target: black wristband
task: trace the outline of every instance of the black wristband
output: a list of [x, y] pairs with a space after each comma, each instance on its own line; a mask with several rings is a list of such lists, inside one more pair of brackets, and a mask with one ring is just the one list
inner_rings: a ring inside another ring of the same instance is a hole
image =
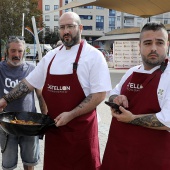
[[1, 98], [4, 98], [7, 103], [9, 103], [9, 102], [5, 95]]

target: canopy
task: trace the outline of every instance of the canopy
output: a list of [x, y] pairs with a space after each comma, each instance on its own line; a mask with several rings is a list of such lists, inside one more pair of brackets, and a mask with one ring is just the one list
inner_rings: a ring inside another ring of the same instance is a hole
[[123, 12], [146, 18], [156, 15], [168, 12], [170, 12], [170, 0], [75, 0], [60, 8], [57, 10], [62, 10], [66, 9], [73, 8], [80, 6], [97, 6]]
[[115, 35], [103, 36], [95, 40], [96, 41], [101, 41], [116, 40], [122, 40], [135, 39], [139, 39], [139, 33], [132, 33], [134, 34], [129, 34]]

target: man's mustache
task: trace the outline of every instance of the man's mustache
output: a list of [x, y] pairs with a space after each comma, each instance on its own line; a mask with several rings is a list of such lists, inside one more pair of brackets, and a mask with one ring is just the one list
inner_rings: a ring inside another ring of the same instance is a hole
[[21, 59], [17, 56], [15, 56], [11, 58], [13, 59], [11, 60], [19, 60]]
[[66, 34], [64, 34], [63, 37], [68, 36], [70, 36], [70, 34], [68, 33]]
[[147, 55], [149, 56], [153, 54], [157, 56], [158, 58], [159, 56], [159, 54], [155, 51], [156, 52], [152, 52]]

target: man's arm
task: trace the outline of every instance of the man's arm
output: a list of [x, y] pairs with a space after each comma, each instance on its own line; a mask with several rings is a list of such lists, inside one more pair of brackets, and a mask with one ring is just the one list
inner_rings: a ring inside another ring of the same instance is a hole
[[117, 118], [117, 120], [125, 123], [129, 123], [135, 125], [142, 126], [148, 128], [159, 130], [170, 130], [170, 128], [166, 126], [159, 121], [156, 116], [156, 114], [152, 114], [136, 115], [132, 114], [131, 112], [120, 106], [119, 109], [123, 112], [119, 115], [116, 113], [112, 111], [112, 115], [116, 118]]
[[38, 99], [41, 112], [41, 113], [46, 114], [47, 114], [48, 111], [47, 108], [45, 101], [42, 95], [42, 90], [36, 89], [35, 90], [36, 94]]
[[170, 130], [170, 128], [167, 127], [158, 120], [155, 114], [151, 114], [149, 115], [145, 115], [140, 117], [140, 116], [135, 118], [131, 121], [129, 123], [140, 126], [143, 126], [149, 128], [160, 130]]
[[106, 93], [107, 92], [100, 92], [98, 93], [90, 94], [76, 107], [71, 111], [69, 112], [64, 112], [60, 114], [60, 115], [55, 118], [56, 126], [62, 126], [66, 124], [72, 120], [73, 119], [77, 117], [85, 114], [93, 110], [105, 99]]
[[6, 104], [12, 102], [12, 101], [17, 99], [23, 96], [24, 96], [34, 90], [34, 88], [35, 87], [31, 86], [25, 79], [23, 80], [13, 89], [7, 94], [3, 96], [0, 100], [0, 111], [1, 111], [8, 105]]
[[94, 109], [105, 99], [106, 93], [107, 92], [98, 92], [100, 93], [96, 93], [88, 95], [78, 106], [71, 111], [75, 118], [76, 117], [77, 117], [89, 112]]

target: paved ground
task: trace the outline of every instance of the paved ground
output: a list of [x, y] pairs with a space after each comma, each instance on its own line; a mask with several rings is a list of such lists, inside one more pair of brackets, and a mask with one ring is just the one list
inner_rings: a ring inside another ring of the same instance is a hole
[[[107, 140], [109, 129], [111, 119], [110, 108], [104, 104], [104, 101], [98, 106], [97, 111], [98, 113], [100, 118], [99, 127], [99, 133], [100, 151], [101, 159], [102, 159], [105, 147]], [[123, 74], [124, 74], [125, 70], [118, 70], [110, 69], [110, 73], [112, 81], [112, 86], [114, 87], [120, 79]], [[39, 164], [36, 167], [35, 165], [35, 170], [41, 170], [43, 169], [43, 165], [44, 147], [44, 140], [40, 140], [40, 155], [41, 159]], [[23, 170], [22, 162], [21, 161], [20, 157], [19, 155], [18, 165], [16, 169], [17, 170]], [[1, 157], [1, 153], [0, 156], [0, 163], [2, 158]], [[37, 102], [36, 100], [36, 105], [38, 106]], [[2, 170], [1, 166], [0, 169], [1, 170]], [[107, 101], [107, 98], [106, 99]]]

